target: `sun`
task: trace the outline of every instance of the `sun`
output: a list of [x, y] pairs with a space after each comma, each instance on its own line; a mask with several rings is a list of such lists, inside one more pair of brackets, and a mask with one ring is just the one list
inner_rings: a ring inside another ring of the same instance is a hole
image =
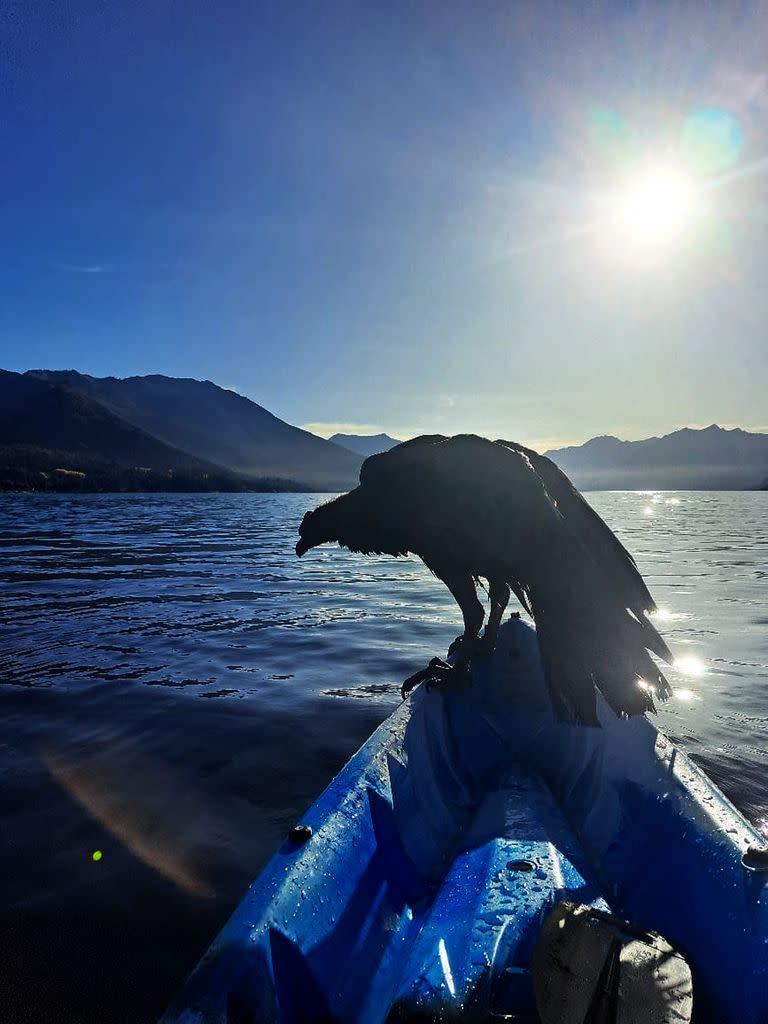
[[658, 243], [675, 239], [690, 223], [695, 213], [697, 196], [694, 184], [682, 171], [666, 168], [653, 168], [630, 180], [615, 191], [610, 204], [610, 219], [614, 230], [622, 234], [628, 241]]

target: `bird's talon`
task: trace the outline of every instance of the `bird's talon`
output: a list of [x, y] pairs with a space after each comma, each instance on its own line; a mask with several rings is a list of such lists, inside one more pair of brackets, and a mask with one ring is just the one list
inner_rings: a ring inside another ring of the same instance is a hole
[[440, 658], [435, 656], [429, 663], [427, 667], [415, 673], [406, 679], [401, 686], [401, 696], [403, 701], [411, 691], [421, 683], [425, 683], [427, 690], [435, 688], [445, 688], [456, 683], [464, 682], [469, 676], [469, 667], [463, 663], [452, 665]]
[[467, 666], [463, 665], [449, 665], [444, 668], [440, 668], [436, 673], [435, 669], [426, 680], [426, 686], [428, 690], [436, 689], [446, 689], [458, 684], [466, 681], [469, 676], [469, 672]]
[[426, 679], [427, 679], [432, 671], [431, 663], [427, 668], [418, 671], [404, 680], [401, 686], [401, 698], [405, 700], [410, 691]]

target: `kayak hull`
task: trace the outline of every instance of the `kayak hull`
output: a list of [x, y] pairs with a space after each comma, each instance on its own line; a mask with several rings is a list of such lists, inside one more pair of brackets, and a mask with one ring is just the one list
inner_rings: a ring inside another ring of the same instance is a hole
[[408, 1019], [480, 1021], [495, 1016], [535, 1022], [531, 958], [543, 918], [556, 902], [567, 899], [618, 914], [639, 928], [659, 932], [687, 955], [694, 977], [694, 1020], [703, 1024], [764, 1024], [768, 1019], [768, 874], [743, 866], [745, 851], [762, 845], [762, 838], [697, 767], [644, 717], [620, 721], [601, 703], [599, 729], [557, 722], [550, 707], [534, 630], [516, 618], [503, 625], [493, 658], [476, 666], [469, 684], [449, 692], [420, 688], [381, 725], [301, 820], [313, 830], [310, 839], [287, 839], [266, 866], [163, 1017], [162, 1024], [242, 1024], [246, 1022], [351, 1021], [367, 1024]]

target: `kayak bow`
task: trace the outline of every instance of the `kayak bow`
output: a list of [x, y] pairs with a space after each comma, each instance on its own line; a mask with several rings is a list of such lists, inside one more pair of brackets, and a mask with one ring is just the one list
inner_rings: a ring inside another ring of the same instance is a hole
[[643, 717], [621, 721], [600, 701], [600, 729], [558, 722], [550, 707], [534, 630], [516, 618], [503, 625], [493, 658], [475, 665], [471, 682], [451, 692], [419, 689], [381, 725], [324, 792], [266, 866], [163, 1017], [162, 1024], [327, 1021], [374, 1023], [404, 1019], [480, 1021], [501, 1017], [535, 1022], [532, 961], [543, 918], [564, 899], [618, 915], [637, 928], [657, 932], [684, 952], [693, 972], [694, 1021], [710, 1024], [765, 1024], [768, 1017], [768, 862], [761, 836], [684, 753]]

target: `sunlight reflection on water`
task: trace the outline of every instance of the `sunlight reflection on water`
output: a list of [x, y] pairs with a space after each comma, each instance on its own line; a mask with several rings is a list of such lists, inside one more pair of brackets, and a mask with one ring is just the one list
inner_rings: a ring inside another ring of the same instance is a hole
[[702, 675], [706, 672], [707, 668], [703, 661], [695, 656], [686, 656], [684, 657], [675, 659], [674, 666], [677, 671], [686, 676], [697, 677]]
[[699, 699], [698, 695], [693, 690], [686, 688], [678, 688], [673, 689], [673, 696], [678, 699], [684, 701], [689, 701]]

